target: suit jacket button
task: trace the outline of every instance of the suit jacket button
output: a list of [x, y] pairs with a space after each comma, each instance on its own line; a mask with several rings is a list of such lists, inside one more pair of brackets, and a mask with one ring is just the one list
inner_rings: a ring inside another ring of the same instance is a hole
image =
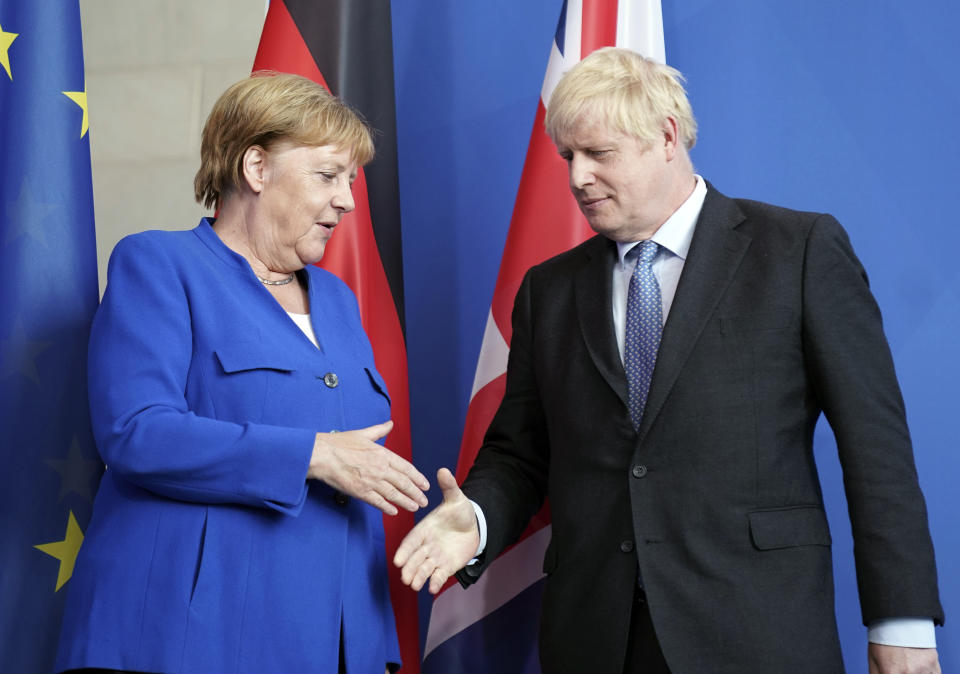
[[633, 551], [634, 547], [633, 541], [629, 540], [625, 540], [620, 543], [620, 550], [625, 553], [629, 553]]
[[647, 467], [641, 464], [638, 464], [632, 468], [632, 475], [636, 478], [643, 478], [647, 473]]
[[335, 373], [329, 372], [323, 376], [323, 380], [326, 386], [332, 389], [337, 387], [339, 383], [338, 377]]
[[339, 506], [345, 506], [349, 501], [349, 497], [345, 494], [337, 492], [334, 497], [335, 503]]

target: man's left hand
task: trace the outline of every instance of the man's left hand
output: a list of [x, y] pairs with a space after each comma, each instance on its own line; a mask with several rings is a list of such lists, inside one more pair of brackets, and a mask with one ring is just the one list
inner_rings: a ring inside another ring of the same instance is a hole
[[868, 648], [869, 674], [941, 674], [937, 650], [933, 648], [911, 648], [869, 643]]

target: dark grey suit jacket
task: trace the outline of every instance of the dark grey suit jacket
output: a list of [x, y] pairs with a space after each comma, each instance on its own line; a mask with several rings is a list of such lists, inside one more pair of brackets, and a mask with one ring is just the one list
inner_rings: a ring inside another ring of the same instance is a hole
[[[900, 393], [878, 309], [844, 231], [832, 216], [798, 212], [723, 196], [710, 186], [664, 331], [642, 426], [635, 433], [626, 406], [626, 380], [617, 350], [611, 314], [611, 280], [616, 244], [599, 236], [530, 270], [517, 294], [505, 397], [463, 488], [483, 509], [488, 523], [487, 562], [515, 540], [548, 496], [553, 530], [543, 567], [547, 575], [541, 621], [540, 658], [544, 672], [622, 672], [638, 564], [661, 646], [673, 672], [837, 672], [843, 669], [835, 620], [830, 539], [812, 448], [814, 425], [823, 411], [836, 435], [853, 529], [863, 620], [927, 615], [942, 623], [933, 552]], [[483, 564], [457, 574], [465, 584], [482, 574]]]

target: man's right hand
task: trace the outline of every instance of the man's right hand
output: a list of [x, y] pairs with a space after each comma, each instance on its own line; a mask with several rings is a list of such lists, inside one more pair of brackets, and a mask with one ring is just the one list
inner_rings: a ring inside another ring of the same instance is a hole
[[476, 554], [480, 539], [476, 515], [473, 507], [458, 486], [454, 477], [448, 469], [442, 467], [437, 474], [437, 480], [443, 494], [443, 502], [417, 524], [403, 540], [394, 557], [394, 564], [401, 569], [402, 581], [418, 592], [429, 578], [429, 590], [431, 594], [437, 594], [451, 575], [466, 565]]

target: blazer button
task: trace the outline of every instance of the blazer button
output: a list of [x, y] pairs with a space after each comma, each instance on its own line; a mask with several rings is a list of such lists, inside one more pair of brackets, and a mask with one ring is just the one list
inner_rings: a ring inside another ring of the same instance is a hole
[[345, 494], [337, 492], [334, 497], [335, 503], [339, 506], [346, 506], [349, 501], [349, 497]]
[[329, 372], [323, 375], [323, 380], [326, 386], [332, 389], [337, 387], [339, 383], [338, 377], [335, 373]]
[[647, 472], [647, 467], [641, 464], [637, 464], [632, 469], [632, 475], [636, 478], [642, 478], [646, 476]]
[[628, 553], [632, 552], [634, 548], [634, 543], [630, 540], [625, 540], [620, 543], [620, 548], [621, 552]]

